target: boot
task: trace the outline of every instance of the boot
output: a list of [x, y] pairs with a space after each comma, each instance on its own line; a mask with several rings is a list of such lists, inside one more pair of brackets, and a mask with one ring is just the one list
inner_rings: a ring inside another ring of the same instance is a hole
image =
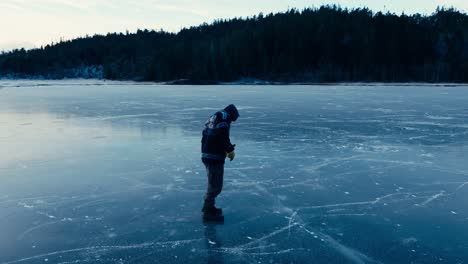
[[217, 208], [213, 205], [210, 206], [204, 205], [202, 209], [202, 213], [203, 211], [204, 215], [208, 215], [219, 216], [223, 214], [223, 213], [222, 209], [218, 208]]
[[224, 217], [221, 209], [217, 208], [213, 205], [211, 206], [204, 206], [202, 210], [203, 212], [203, 221], [205, 222], [209, 222], [224, 223]]

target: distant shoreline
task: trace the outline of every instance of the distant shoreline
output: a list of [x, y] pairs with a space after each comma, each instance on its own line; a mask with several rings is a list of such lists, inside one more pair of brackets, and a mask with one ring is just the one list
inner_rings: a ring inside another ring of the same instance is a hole
[[145, 81], [181, 85], [243, 84], [248, 85], [280, 85], [299, 84], [308, 85], [349, 82], [356, 83], [378, 82], [383, 83], [421, 82], [434, 83], [468, 83], [468, 15], [453, 8], [439, 8], [428, 16], [373, 12], [367, 8], [345, 9], [335, 5], [315, 8], [296, 9], [244, 18], [222, 19], [183, 29], [176, 33], [144, 28], [134, 33], [110, 33], [103, 35], [85, 36], [70, 40], [65, 40], [40, 48], [29, 50], [20, 49], [0, 54], [0, 76], [11, 78], [37, 78], [52, 79], [73, 78]]
[[[278, 82], [254, 80], [251, 81], [241, 80], [233, 82], [192, 82], [188, 81], [154, 82], [144, 82], [128, 80], [87, 79], [74, 78], [60, 79], [25, 79], [0, 78], [0, 88], [11, 87], [21, 87], [26, 85], [18, 85], [15, 83], [19, 82], [36, 83], [31, 86], [53, 86], [53, 83], [81, 86], [82, 85], [124, 85], [128, 84], [135, 85], [154, 85], [177, 86], [367, 86], [371, 87], [386, 86], [415, 86], [422, 87], [426, 86], [437, 87], [449, 87], [468, 86], [468, 83], [435, 83], [413, 82], [390, 83], [374, 82], [322, 82]], [[13, 82], [16, 84], [8, 85], [4, 85], [8, 82]]]

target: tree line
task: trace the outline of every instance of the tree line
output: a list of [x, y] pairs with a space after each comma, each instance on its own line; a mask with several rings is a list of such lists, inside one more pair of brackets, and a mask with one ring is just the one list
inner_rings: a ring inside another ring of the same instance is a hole
[[149, 30], [139, 30], [135, 33], [110, 33], [106, 35], [87, 36], [30, 50], [21, 49], [0, 53], [0, 77], [68, 78], [73, 77], [165, 82], [179, 80], [189, 83], [213, 83], [252, 79], [282, 82], [468, 82], [468, 15], [451, 8], [439, 8], [431, 15], [413, 15], [373, 12], [368, 9], [346, 9], [336, 6], [323, 6], [319, 8], [309, 8], [302, 10], [291, 9], [285, 12], [265, 15], [261, 14], [246, 18], [220, 19], [211, 23], [183, 29], [177, 33]]

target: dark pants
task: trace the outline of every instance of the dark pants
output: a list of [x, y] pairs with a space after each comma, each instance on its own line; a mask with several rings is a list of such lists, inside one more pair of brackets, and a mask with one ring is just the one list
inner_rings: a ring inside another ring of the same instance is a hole
[[203, 162], [206, 168], [207, 175], [208, 181], [208, 185], [207, 190], [204, 197], [204, 206], [215, 206], [215, 198], [221, 193], [223, 185], [224, 166], [224, 162]]

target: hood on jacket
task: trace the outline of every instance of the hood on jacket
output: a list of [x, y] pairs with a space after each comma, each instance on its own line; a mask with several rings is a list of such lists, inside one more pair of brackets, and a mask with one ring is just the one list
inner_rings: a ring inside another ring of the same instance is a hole
[[235, 105], [231, 104], [224, 108], [224, 110], [229, 116], [232, 121], [236, 121], [240, 115]]

